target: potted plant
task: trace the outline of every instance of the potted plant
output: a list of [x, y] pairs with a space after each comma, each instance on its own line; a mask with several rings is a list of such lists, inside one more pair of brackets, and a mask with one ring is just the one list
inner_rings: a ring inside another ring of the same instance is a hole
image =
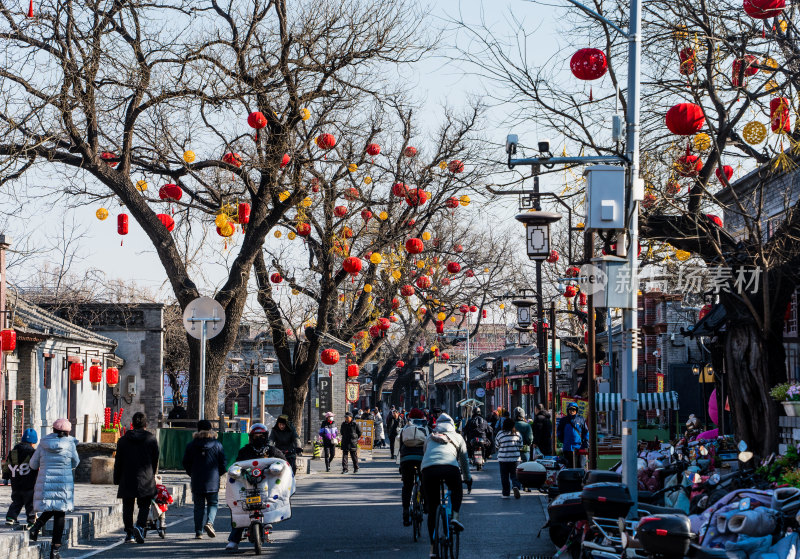
[[800, 416], [800, 383], [782, 383], [772, 388], [770, 394], [773, 399], [781, 403], [784, 408], [786, 415], [791, 417]]

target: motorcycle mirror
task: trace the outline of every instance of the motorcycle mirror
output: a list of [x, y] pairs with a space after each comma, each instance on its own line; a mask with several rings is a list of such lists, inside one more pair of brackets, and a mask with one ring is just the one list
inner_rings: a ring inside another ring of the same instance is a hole
[[706, 456], [708, 453], [708, 451], [705, 446], [700, 446], [699, 451], [702, 456]]
[[238, 465], [233, 465], [230, 469], [228, 473], [232, 478], [238, 478], [241, 476], [242, 472], [242, 468]]
[[748, 447], [746, 442], [743, 440], [738, 443], [738, 449], [740, 452], [744, 452], [746, 451]]
[[743, 451], [739, 453], [738, 457], [739, 461], [740, 461], [744, 463], [749, 462], [754, 457], [754, 453], [750, 451]]

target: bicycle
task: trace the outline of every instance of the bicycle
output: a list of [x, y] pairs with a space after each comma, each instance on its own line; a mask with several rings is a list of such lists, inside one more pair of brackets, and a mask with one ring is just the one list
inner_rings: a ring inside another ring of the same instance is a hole
[[410, 513], [412, 522], [413, 541], [417, 542], [421, 536], [421, 529], [423, 521], [423, 495], [419, 469], [416, 469], [414, 477], [414, 483], [411, 496], [411, 509]]
[[451, 518], [452, 510], [450, 489], [446, 489], [444, 481], [440, 479], [440, 484], [441, 500], [436, 512], [436, 521], [433, 538], [437, 553], [439, 559], [458, 559], [459, 555], [459, 545], [460, 541], [459, 532], [451, 527]]

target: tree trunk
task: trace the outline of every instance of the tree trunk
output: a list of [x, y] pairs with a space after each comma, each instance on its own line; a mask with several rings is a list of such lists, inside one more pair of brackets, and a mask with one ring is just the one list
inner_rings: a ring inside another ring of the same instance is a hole
[[284, 380], [284, 402], [282, 408], [282, 413], [288, 416], [291, 423], [299, 433], [299, 426], [302, 425], [304, 405], [308, 390], [308, 378], [304, 381], [296, 385], [287, 384]]
[[768, 354], [765, 350], [766, 343], [759, 334], [757, 327], [751, 323], [737, 323], [730, 321], [728, 327], [725, 344], [725, 360], [726, 388], [736, 437], [746, 442], [756, 455], [763, 457], [777, 451], [778, 435], [778, 405], [769, 397], [769, 389], [775, 382], [770, 373]]

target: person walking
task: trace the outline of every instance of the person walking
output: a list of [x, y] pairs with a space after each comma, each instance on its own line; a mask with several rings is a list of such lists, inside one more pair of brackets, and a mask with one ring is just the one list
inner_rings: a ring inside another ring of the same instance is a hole
[[557, 425], [557, 435], [558, 439], [562, 444], [562, 450], [567, 467], [574, 468], [579, 467], [579, 456], [576, 452], [583, 448], [588, 448], [588, 429], [582, 416], [578, 414], [578, 406], [572, 401], [567, 408], [567, 415], [558, 419]]
[[520, 436], [522, 446], [520, 456], [522, 461], [532, 460], [532, 446], [534, 441], [533, 434], [533, 430], [530, 424], [527, 422], [525, 412], [521, 407], [516, 407], [514, 411], [515, 430]]
[[[136, 412], [132, 418], [132, 429], [127, 431], [118, 441], [114, 468], [114, 484], [118, 485], [117, 497], [122, 499], [122, 514], [127, 544], [135, 540], [139, 545], [144, 543], [146, 525], [151, 502], [157, 493], [155, 479], [159, 457], [159, 447], [154, 435], [146, 430], [147, 418], [143, 412]], [[133, 519], [134, 504], [139, 507], [135, 525]]]
[[543, 404], [536, 404], [536, 414], [534, 420], [533, 429], [534, 443], [541, 453], [547, 456], [553, 455], [552, 442], [552, 421], [549, 411], [544, 408]]
[[66, 419], [61, 418], [55, 421], [52, 426], [53, 432], [44, 437], [30, 459], [30, 468], [38, 471], [34, 491], [34, 510], [40, 514], [30, 529], [29, 536], [32, 541], [37, 541], [41, 530], [49, 520], [53, 519], [50, 559], [59, 559], [65, 522], [65, 514], [74, 510], [74, 478], [73, 471], [78, 465], [80, 461], [77, 451], [75, 439], [69, 435], [73, 425]]
[[19, 523], [17, 519], [23, 507], [25, 508], [27, 529], [31, 527], [35, 521], [34, 504], [34, 490], [37, 477], [37, 472], [30, 467], [30, 460], [35, 451], [35, 446], [38, 441], [37, 431], [30, 428], [24, 431], [21, 441], [9, 452], [3, 465], [3, 478], [11, 481], [11, 503], [6, 515], [6, 526], [13, 526]]
[[395, 442], [400, 432], [404, 425], [401, 419], [400, 414], [397, 409], [392, 409], [390, 414], [386, 421], [386, 430], [388, 431], [388, 435], [390, 447], [391, 459], [395, 459]]
[[334, 422], [334, 412], [324, 412], [325, 419], [322, 423], [319, 433], [323, 443], [324, 459], [325, 460], [326, 472], [330, 472], [330, 465], [335, 457], [336, 444], [339, 438], [339, 432]]
[[376, 448], [385, 448], [386, 444], [386, 436], [383, 419], [382, 415], [377, 407], [373, 408], [374, 422], [374, 429]]
[[516, 476], [516, 468], [520, 458], [522, 443], [520, 435], [516, 432], [514, 419], [509, 418], [505, 418], [500, 431], [496, 436], [497, 454], [497, 458], [500, 468], [500, 473], [502, 492], [502, 498], [510, 498], [510, 493], [512, 488], [516, 499], [520, 499], [520, 484]]
[[342, 455], [342, 473], [348, 473], [348, 454], [352, 460], [354, 473], [357, 473], [359, 468], [358, 457], [358, 440], [362, 434], [359, 425], [353, 421], [353, 416], [350, 412], [346, 412], [344, 421], [340, 427]]
[[222, 444], [217, 439], [217, 433], [212, 430], [212, 423], [208, 420], [204, 419], [197, 422], [197, 432], [193, 434], [193, 439], [186, 447], [182, 463], [186, 472], [191, 478], [191, 488], [194, 504], [194, 518], [195, 538], [200, 539], [204, 530], [209, 537], [216, 537], [214, 526], [219, 500], [220, 478], [227, 470], [227, 462]]
[[282, 452], [291, 466], [293, 474], [296, 474], [296, 458], [297, 454], [302, 452], [300, 440], [293, 426], [290, 424], [288, 415], [280, 415], [277, 420], [270, 433], [270, 441], [273, 446]]

